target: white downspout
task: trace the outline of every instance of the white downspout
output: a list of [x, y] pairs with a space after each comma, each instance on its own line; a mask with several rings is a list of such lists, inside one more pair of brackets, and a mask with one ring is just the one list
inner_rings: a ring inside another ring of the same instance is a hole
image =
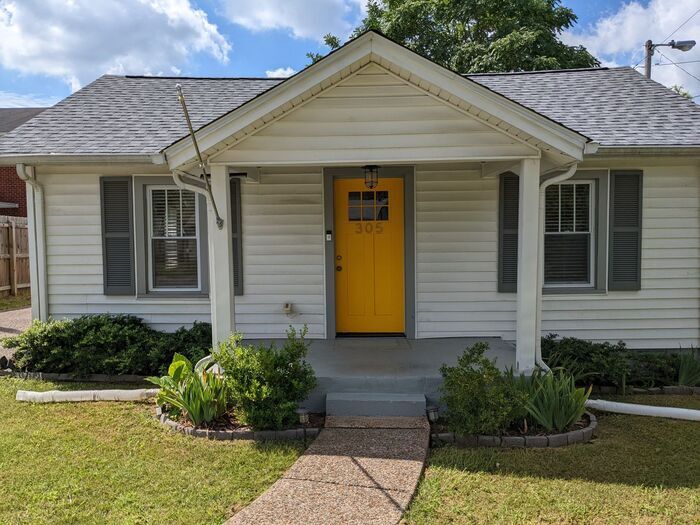
[[41, 184], [37, 181], [35, 167], [19, 163], [16, 167], [16, 171], [20, 179], [26, 183], [28, 191], [27, 199], [29, 231], [30, 267], [32, 318], [44, 321], [48, 321], [48, 300], [46, 270], [45, 229], [44, 200], [44, 190]]
[[544, 251], [545, 235], [544, 231], [545, 225], [545, 197], [546, 189], [550, 186], [564, 181], [572, 177], [576, 171], [578, 164], [574, 163], [563, 173], [550, 178], [540, 184], [539, 199], [538, 251], [538, 262], [537, 305], [536, 320], [538, 337], [536, 338], [535, 361], [538, 366], [545, 371], [549, 371], [549, 368], [542, 358], [541, 349], [541, 326], [543, 295], [542, 291], [544, 282]]

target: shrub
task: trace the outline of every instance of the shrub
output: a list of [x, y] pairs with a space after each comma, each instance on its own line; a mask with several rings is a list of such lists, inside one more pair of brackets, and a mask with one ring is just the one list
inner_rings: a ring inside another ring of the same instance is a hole
[[576, 387], [573, 376], [560, 370], [555, 372], [534, 375], [531, 384], [531, 389], [526, 402], [527, 412], [534, 422], [549, 432], [556, 430], [562, 432], [566, 430], [573, 424], [580, 420], [585, 411], [585, 404], [589, 397], [591, 390], [591, 386], [586, 390]]
[[168, 374], [162, 377], [150, 377], [146, 379], [161, 388], [156, 398], [157, 405], [167, 408], [171, 416], [184, 416], [196, 427], [210, 423], [222, 417], [227, 412], [227, 399], [225, 382], [223, 377], [208, 370], [214, 363], [200, 369], [193, 369], [192, 362], [180, 354], [175, 354], [173, 360], [168, 369]]
[[630, 386], [635, 386], [648, 388], [675, 384], [678, 375], [679, 361], [679, 356], [674, 354], [651, 352], [630, 352], [629, 356], [630, 370], [627, 382]]
[[679, 358], [678, 384], [684, 386], [700, 386], [700, 355], [693, 349], [691, 352], [684, 354]]
[[550, 334], [542, 338], [542, 357], [551, 369], [561, 368], [571, 374], [577, 384], [609, 385], [623, 386], [630, 374], [629, 353], [624, 342], [620, 342], [616, 344], [606, 343], [598, 343], [570, 337], [558, 339], [556, 334]]
[[70, 320], [51, 320], [47, 322], [34, 321], [26, 331], [19, 335], [5, 339], [3, 345], [14, 350], [13, 363], [16, 368], [38, 372], [73, 373], [77, 375], [98, 374], [127, 374], [144, 375], [165, 373], [175, 353], [183, 354], [194, 361], [208, 354], [211, 347], [211, 330], [209, 324], [197, 323], [190, 329], [182, 328], [173, 334], [156, 331], [144, 323], [142, 319], [134, 316], [101, 314], [84, 316]]
[[238, 419], [256, 429], [281, 429], [295, 422], [296, 418], [295, 409], [305, 399], [316, 384], [314, 370], [305, 360], [308, 350], [308, 345], [305, 340], [307, 330], [306, 325], [298, 334], [291, 326], [287, 333], [287, 340], [280, 349], [273, 345], [243, 346], [241, 334], [235, 334], [227, 341], [221, 344], [213, 357], [223, 367], [231, 401]]
[[494, 362], [483, 356], [489, 345], [484, 342], [477, 342], [464, 352], [454, 367], [443, 365], [440, 369], [444, 379], [442, 400], [447, 407], [448, 415], [448, 424], [451, 430], [461, 434], [500, 434], [509, 427], [522, 421], [527, 413], [525, 408], [526, 394], [521, 382], [515, 380], [512, 373], [504, 374], [496, 367]]

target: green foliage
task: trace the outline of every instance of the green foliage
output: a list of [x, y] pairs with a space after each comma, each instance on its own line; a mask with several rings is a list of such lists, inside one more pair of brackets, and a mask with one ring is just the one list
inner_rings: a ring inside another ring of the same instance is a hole
[[687, 353], [682, 355], [679, 359], [678, 380], [678, 384], [684, 386], [700, 386], [700, 356], [697, 351], [694, 349]]
[[226, 385], [223, 377], [209, 370], [213, 363], [201, 369], [194, 369], [191, 361], [181, 354], [176, 353], [166, 375], [162, 377], [148, 377], [148, 381], [160, 387], [156, 400], [157, 404], [170, 409], [170, 415], [181, 415], [185, 417], [196, 427], [211, 423], [224, 415], [227, 410], [227, 404]]
[[75, 319], [53, 320], [46, 322], [34, 321], [30, 327], [20, 335], [3, 340], [3, 346], [16, 350], [13, 357], [14, 367], [35, 372], [72, 373], [77, 375], [98, 374], [128, 374], [143, 375], [164, 374], [175, 353], [180, 353], [195, 361], [207, 355], [211, 347], [211, 327], [204, 323], [196, 323], [191, 329], [181, 328], [173, 334], [156, 331], [144, 323], [142, 319], [133, 316], [100, 314], [83, 316]]
[[316, 384], [314, 370], [305, 360], [308, 350], [308, 345], [305, 340], [307, 330], [306, 325], [298, 334], [291, 326], [287, 333], [287, 340], [281, 348], [272, 345], [242, 345], [242, 335], [236, 333], [227, 341], [221, 344], [214, 354], [214, 359], [223, 367], [231, 401], [238, 419], [256, 429], [281, 429], [296, 422], [295, 408], [305, 399]]
[[526, 414], [525, 406], [526, 394], [521, 382], [514, 379], [512, 372], [504, 374], [484, 354], [488, 348], [488, 343], [478, 342], [467, 349], [458, 360], [457, 365], [453, 367], [442, 365], [441, 370], [444, 379], [442, 400], [448, 409], [448, 420], [451, 430], [461, 434], [499, 434], [509, 427], [522, 421]]
[[540, 426], [549, 432], [556, 430], [560, 432], [566, 431], [570, 426], [580, 420], [585, 411], [585, 404], [589, 397], [591, 390], [591, 386], [586, 390], [576, 387], [572, 376], [560, 370], [555, 372], [534, 375], [532, 380], [530, 393], [526, 402], [526, 406], [529, 416]]
[[594, 343], [590, 341], [569, 337], [558, 339], [556, 334], [549, 334], [542, 338], [542, 357], [551, 369], [563, 369], [573, 376], [577, 384], [609, 385], [622, 386], [630, 374], [629, 352], [624, 343], [620, 341], [616, 344], [606, 343]]
[[629, 359], [630, 367], [629, 376], [627, 382], [628, 385], [646, 388], [672, 385], [676, 383], [676, 379], [678, 375], [679, 357], [677, 354], [650, 352], [629, 352]]
[[561, 5], [561, 0], [503, 0], [497, 1], [471, 0], [369, 0], [367, 15], [352, 36], [356, 36], [367, 30], [377, 30], [422, 55], [448, 68], [461, 73], [519, 71], [592, 67], [600, 64], [583, 46], [568, 46], [560, 40], [560, 32], [572, 28], [578, 18], [572, 10]]

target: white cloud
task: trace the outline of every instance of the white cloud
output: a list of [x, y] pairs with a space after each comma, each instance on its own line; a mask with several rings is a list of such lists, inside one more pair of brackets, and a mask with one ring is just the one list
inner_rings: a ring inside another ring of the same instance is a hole
[[206, 13], [194, 7], [189, 0], [130, 0], [110, 1], [80, 0], [0, 0], [0, 64], [6, 68], [27, 74], [42, 74], [64, 79], [74, 90], [103, 73], [156, 74], [162, 71], [179, 71], [193, 53], [206, 53], [223, 63], [227, 62], [231, 46], [214, 25], [208, 21]]
[[[563, 40], [570, 44], [583, 44], [606, 65], [634, 65], [638, 63], [643, 67], [644, 44], [647, 39], [651, 39], [655, 43], [659, 43], [689, 18], [700, 7], [696, 0], [651, 0], [646, 6], [639, 2], [635, 1], [622, 5], [618, 11], [608, 17], [602, 18], [593, 25], [576, 31], [563, 34]], [[652, 78], [665, 85], [683, 85], [694, 95], [700, 95], [700, 82], [670, 63], [667, 59], [657, 52], [653, 57]], [[700, 61], [700, 13], [680, 28], [671, 38], [681, 40], [694, 39], [699, 41], [699, 45], [689, 52], [682, 52], [662, 46], [659, 51], [675, 62]], [[700, 62], [679, 65], [700, 79]]]
[[36, 107], [46, 107], [51, 106], [58, 102], [59, 98], [41, 96], [32, 94], [21, 94], [10, 92], [0, 90], [0, 107], [7, 108]]
[[366, 0], [220, 0], [225, 15], [230, 21], [253, 31], [278, 30], [289, 30], [294, 37], [321, 40], [325, 34], [330, 33], [345, 38], [358, 25], [366, 10]]
[[267, 78], [286, 78], [291, 76], [296, 73], [296, 70], [291, 67], [281, 67], [272, 70], [268, 70], [265, 72]]

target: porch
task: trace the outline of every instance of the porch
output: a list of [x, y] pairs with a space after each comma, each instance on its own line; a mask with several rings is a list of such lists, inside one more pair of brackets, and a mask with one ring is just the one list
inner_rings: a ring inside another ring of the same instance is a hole
[[[444, 364], [453, 365], [466, 348], [481, 340], [490, 344], [486, 356], [495, 361], [500, 368], [515, 367], [515, 347], [510, 343], [496, 337], [488, 338], [462, 337], [427, 339], [411, 339], [396, 337], [354, 337], [350, 338], [320, 339], [312, 341], [307, 359], [316, 372], [318, 385], [304, 404], [312, 411], [323, 411], [325, 407], [325, 397], [327, 393], [371, 393], [424, 394], [428, 402], [438, 404], [442, 379], [439, 368]], [[280, 345], [283, 340], [276, 340]]]

